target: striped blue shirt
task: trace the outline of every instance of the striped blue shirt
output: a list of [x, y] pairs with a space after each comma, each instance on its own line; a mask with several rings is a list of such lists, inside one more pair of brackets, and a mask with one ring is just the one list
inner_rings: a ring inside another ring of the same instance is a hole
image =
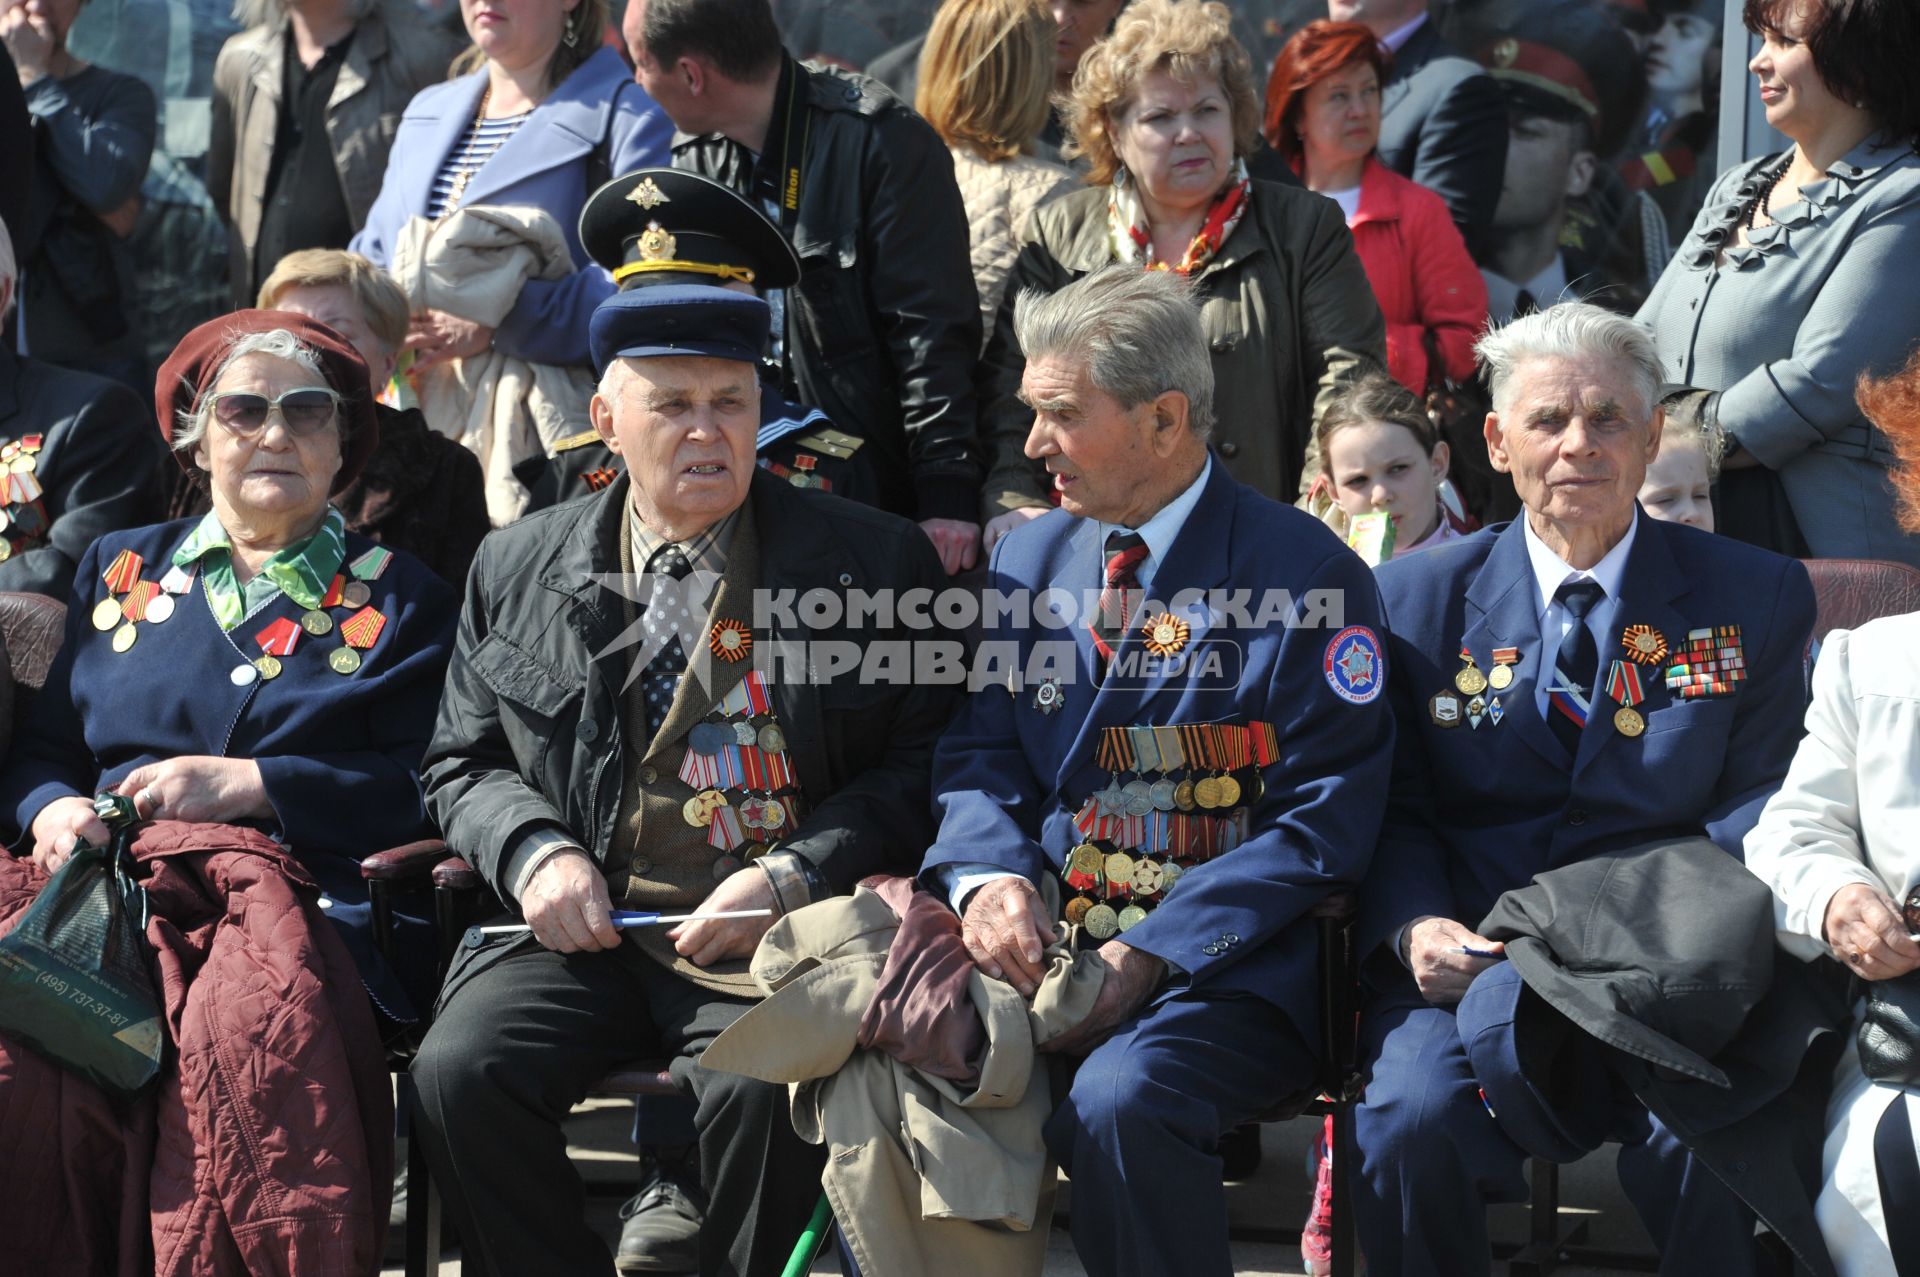
[[432, 186], [427, 214], [430, 219], [437, 219], [458, 205], [455, 195], [459, 174], [468, 173], [467, 185], [471, 183], [472, 177], [517, 130], [532, 112], [526, 111], [513, 116], [475, 121], [448, 154]]

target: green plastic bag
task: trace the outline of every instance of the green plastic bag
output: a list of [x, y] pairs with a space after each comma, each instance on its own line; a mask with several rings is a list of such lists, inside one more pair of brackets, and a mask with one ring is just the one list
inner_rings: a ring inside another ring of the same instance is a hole
[[0, 939], [0, 1032], [117, 1096], [132, 1098], [159, 1073], [165, 1048], [162, 1010], [150, 969], [151, 953], [145, 934], [148, 912], [146, 892], [133, 878], [131, 809], [103, 794], [95, 806], [115, 833], [107, 850], [82, 843], [54, 875], [12, 931]]

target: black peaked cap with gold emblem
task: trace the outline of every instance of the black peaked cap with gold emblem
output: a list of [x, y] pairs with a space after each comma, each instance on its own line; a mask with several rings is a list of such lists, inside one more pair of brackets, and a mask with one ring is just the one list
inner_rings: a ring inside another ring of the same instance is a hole
[[799, 260], [776, 226], [749, 201], [724, 184], [694, 173], [668, 168], [647, 168], [617, 177], [594, 192], [581, 211], [579, 239], [591, 257], [612, 272], [622, 289], [645, 285], [650, 274], [679, 271], [710, 276], [714, 285], [737, 279], [763, 290], [789, 288], [799, 281]]

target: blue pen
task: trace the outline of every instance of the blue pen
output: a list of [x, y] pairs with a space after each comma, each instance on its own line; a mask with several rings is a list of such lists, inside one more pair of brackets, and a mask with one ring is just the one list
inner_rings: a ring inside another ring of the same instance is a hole
[[1504, 957], [1502, 953], [1466, 946], [1453, 946], [1446, 949], [1449, 953], [1479, 958], [1496, 959]]
[[[773, 911], [767, 908], [679, 914], [616, 910], [611, 913], [611, 924], [618, 929], [706, 920], [770, 916]], [[532, 928], [526, 924], [503, 924], [490, 926], [469, 927], [463, 938], [466, 945], [473, 948], [479, 947], [487, 936], [528, 933]]]

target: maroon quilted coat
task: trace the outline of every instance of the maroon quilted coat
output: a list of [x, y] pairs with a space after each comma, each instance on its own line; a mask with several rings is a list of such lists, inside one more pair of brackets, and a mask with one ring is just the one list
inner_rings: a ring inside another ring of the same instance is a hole
[[[369, 1273], [378, 1269], [392, 1178], [392, 1096], [372, 1013], [351, 959], [317, 906], [318, 890], [290, 852], [258, 833], [223, 825], [159, 822], [142, 831], [135, 848], [154, 911], [148, 928], [173, 1049], [156, 1087], [122, 1113], [98, 1089], [0, 1036], [0, 1269], [44, 1277], [224, 1277]], [[47, 879], [31, 862], [0, 856], [0, 934], [10, 929]]]

